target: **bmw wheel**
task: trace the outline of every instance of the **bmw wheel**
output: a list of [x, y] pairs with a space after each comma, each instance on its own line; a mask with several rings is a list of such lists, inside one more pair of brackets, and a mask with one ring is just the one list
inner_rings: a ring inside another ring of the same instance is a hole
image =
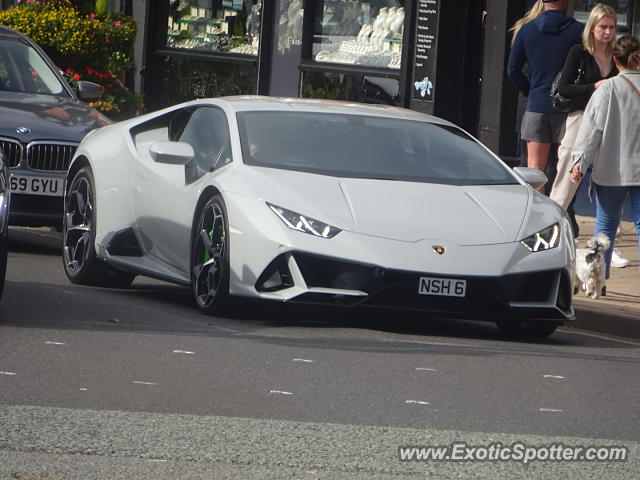
[[7, 263], [8, 237], [8, 232], [5, 226], [4, 232], [0, 232], [0, 299], [2, 296], [3, 289], [4, 287], [5, 279]]
[[228, 300], [229, 276], [229, 247], [228, 222], [224, 200], [220, 195], [214, 195], [204, 206], [200, 212], [192, 234], [191, 269], [192, 286], [197, 304], [201, 311], [207, 314], [219, 313]]
[[89, 167], [84, 167], [75, 174], [65, 198], [65, 207], [63, 219], [63, 263], [66, 275], [72, 283], [87, 285], [119, 287], [128, 287], [136, 275], [110, 267], [103, 261], [98, 258], [95, 251], [96, 217], [94, 182], [92, 171]]

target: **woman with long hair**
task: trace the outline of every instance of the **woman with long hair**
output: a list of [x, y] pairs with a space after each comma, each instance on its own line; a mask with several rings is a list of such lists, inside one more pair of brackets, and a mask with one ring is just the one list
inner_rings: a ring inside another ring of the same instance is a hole
[[526, 12], [524, 16], [516, 21], [513, 26], [509, 31], [512, 32], [512, 45], [514, 42], [516, 37], [522, 26], [538, 17], [543, 13], [544, 9], [543, 0], [536, 0], [530, 9]]
[[616, 12], [612, 7], [602, 4], [597, 4], [592, 9], [587, 20], [582, 37], [582, 45], [576, 45], [570, 50], [560, 75], [558, 93], [564, 97], [572, 100], [575, 110], [568, 115], [565, 125], [565, 132], [558, 150], [558, 158], [557, 175], [550, 194], [550, 198], [557, 202], [566, 210], [574, 198], [578, 185], [571, 182], [568, 173], [572, 163], [571, 153], [580, 125], [584, 111], [591, 96], [607, 79], [617, 75], [618, 71], [612, 59], [614, 46], [616, 39]]
[[[552, 145], [560, 144], [567, 114], [556, 111], [550, 101], [549, 92], [554, 79], [563, 66], [569, 51], [573, 45], [580, 43], [584, 25], [567, 14], [568, 0], [539, 0], [516, 26], [516, 32], [507, 65], [507, 73], [510, 80], [528, 99], [520, 131], [521, 140], [526, 141], [527, 159], [528, 166], [544, 171], [547, 165]], [[529, 15], [536, 18], [525, 23]], [[525, 64], [528, 68], [525, 75], [524, 69]], [[540, 7], [543, 13], [538, 14]]]
[[615, 42], [613, 57], [616, 66], [620, 73], [615, 77], [601, 84], [592, 95], [584, 114], [573, 150], [574, 163], [570, 171], [571, 179], [574, 183], [579, 183], [588, 167], [593, 164], [591, 179], [595, 191], [596, 207], [596, 218], [595, 233], [605, 233], [611, 240], [610, 248], [605, 252], [606, 270], [606, 277], [609, 277], [614, 239], [621, 218], [623, 203], [629, 197], [640, 250], [640, 128], [640, 41], [631, 35], [625, 35]]

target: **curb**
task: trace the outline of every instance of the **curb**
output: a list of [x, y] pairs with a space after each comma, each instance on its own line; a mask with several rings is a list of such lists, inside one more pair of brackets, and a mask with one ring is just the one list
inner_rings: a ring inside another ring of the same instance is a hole
[[640, 320], [635, 315], [631, 313], [612, 310], [605, 311], [601, 308], [592, 308], [577, 304], [577, 302], [573, 304], [576, 317], [575, 321], [565, 325], [565, 327], [574, 328], [636, 339], [640, 339]]

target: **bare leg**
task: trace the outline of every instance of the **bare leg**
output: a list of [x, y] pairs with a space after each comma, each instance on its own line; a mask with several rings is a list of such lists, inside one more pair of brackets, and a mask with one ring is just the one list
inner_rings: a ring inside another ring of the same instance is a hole
[[[550, 144], [529, 141], [527, 144], [528, 167], [538, 169], [544, 172], [548, 161], [548, 156], [550, 148]], [[538, 189], [539, 193], [544, 193], [544, 187]]]

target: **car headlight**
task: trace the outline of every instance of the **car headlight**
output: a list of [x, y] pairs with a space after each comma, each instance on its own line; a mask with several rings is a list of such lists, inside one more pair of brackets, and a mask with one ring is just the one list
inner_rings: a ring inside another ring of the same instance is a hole
[[269, 203], [267, 203], [270, 209], [284, 222], [286, 226], [294, 230], [305, 233], [324, 238], [332, 238], [342, 231], [341, 229], [315, 219], [303, 215], [286, 209]]
[[521, 243], [532, 252], [536, 252], [548, 250], [557, 247], [560, 242], [561, 227], [559, 222], [521, 240]]

